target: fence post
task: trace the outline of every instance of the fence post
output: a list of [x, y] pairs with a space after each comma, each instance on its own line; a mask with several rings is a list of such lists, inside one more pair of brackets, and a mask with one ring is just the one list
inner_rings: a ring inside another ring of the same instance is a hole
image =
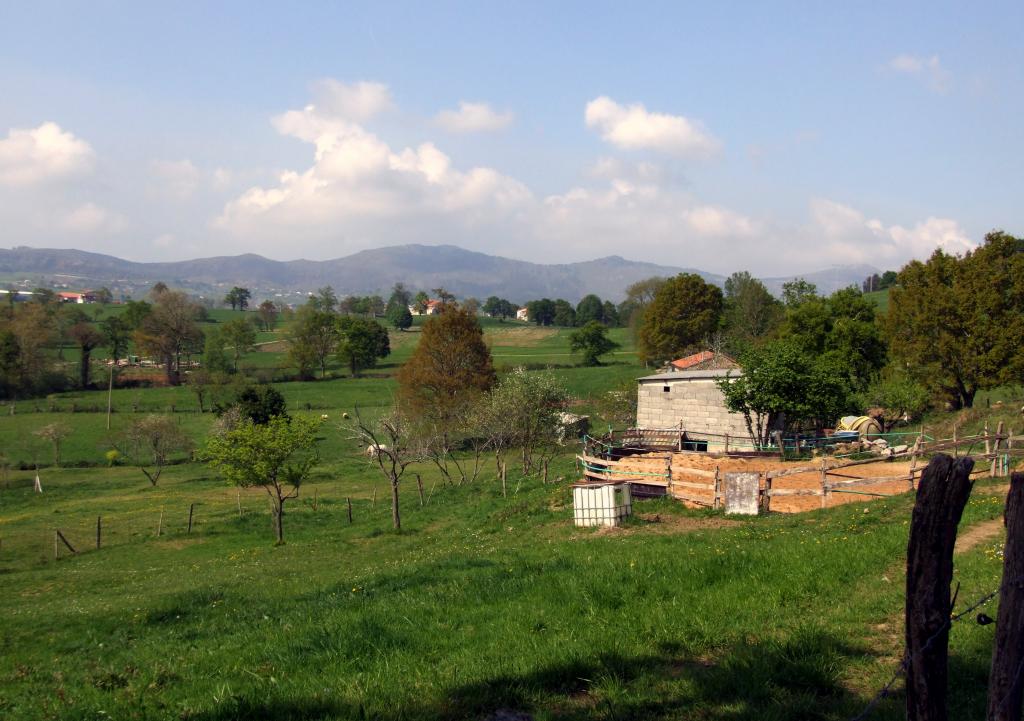
[[669, 452], [666, 459], [666, 471], [667, 489], [670, 496], [673, 494], [672, 459], [672, 453]]
[[913, 510], [907, 554], [905, 629], [906, 646], [905, 651], [907, 721], [943, 721], [947, 720], [948, 666], [948, 639], [951, 608], [950, 587], [953, 570], [953, 555], [958, 525], [973, 485], [970, 474], [974, 464], [971, 458], [955, 459], [940, 453], [932, 459], [924, 471]]
[[714, 489], [713, 508], [716, 509], [720, 508], [721, 486], [720, 467], [716, 464], [714, 472]]
[[96, 526], [96, 547], [98, 551], [101, 547], [101, 537], [102, 529], [101, 520], [101, 516], [98, 516]]
[[998, 458], [997, 458], [1003, 430], [1003, 421], [999, 421], [996, 432], [996, 436], [992, 450], [993, 457], [992, 455], [990, 470], [990, 478], [994, 478], [998, 475], [997, 470]]
[[352, 503], [350, 497], [346, 497], [348, 522], [351, 524], [353, 522], [352, 511]]
[[821, 487], [821, 508], [823, 509], [827, 508], [830, 497], [830, 494], [827, 477], [827, 462], [825, 458], [821, 458], [821, 465], [820, 475]]
[[163, 513], [163, 509], [161, 509], [159, 517], [156, 535], [158, 538], [161, 536], [162, 526]]
[[909, 473], [908, 490], [913, 490], [915, 486], [914, 478], [919, 454], [923, 441], [923, 425], [921, 434], [915, 441], [911, 454], [911, 464]]
[[424, 505], [424, 490], [420, 474], [416, 473], [416, 479], [420, 506], [423, 507]]
[[781, 431], [774, 431], [773, 434], [779, 449], [780, 460], [785, 460], [785, 454], [784, 443]]
[[194, 502], [193, 504], [190, 504], [188, 520], [188, 528], [187, 533], [190, 534], [192, 529], [193, 523]]
[[761, 510], [767, 515], [770, 511], [771, 494], [772, 482], [772, 477], [769, 471], [764, 471], [764, 485], [763, 494], [761, 498]]
[[501, 476], [502, 496], [506, 498], [506, 463], [503, 461], [501, 465]]
[[1008, 536], [1004, 550], [1004, 563], [989, 684], [987, 719], [991, 721], [1015, 721], [1021, 718], [1024, 680], [1021, 670], [1024, 666], [1024, 473], [1012, 473], [1004, 519]]

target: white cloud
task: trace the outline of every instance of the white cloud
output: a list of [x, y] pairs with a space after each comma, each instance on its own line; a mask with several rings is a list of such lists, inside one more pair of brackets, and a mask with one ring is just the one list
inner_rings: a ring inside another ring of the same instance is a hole
[[931, 90], [938, 93], [944, 93], [949, 90], [951, 83], [951, 75], [942, 65], [938, 55], [932, 55], [928, 57], [917, 56], [906, 54], [901, 54], [891, 59], [888, 64], [889, 69], [896, 72], [922, 78]]
[[151, 163], [151, 172], [157, 180], [162, 189], [174, 197], [181, 200], [187, 199], [193, 195], [199, 186], [201, 179], [201, 172], [189, 159], [177, 160], [179, 161], [156, 160]]
[[28, 129], [10, 129], [6, 138], [0, 140], [0, 183], [11, 186], [30, 186], [52, 180], [66, 178], [85, 173], [92, 169], [95, 159], [94, 152], [88, 143], [61, 129], [55, 122], [45, 122], [36, 128]]
[[115, 233], [123, 231], [127, 226], [127, 220], [122, 216], [108, 210], [91, 202], [86, 202], [65, 213], [58, 226], [63, 230], [78, 234]]
[[758, 223], [738, 213], [725, 208], [707, 205], [702, 205], [683, 211], [683, 217], [691, 230], [701, 236], [720, 237], [752, 237], [758, 230]]
[[867, 263], [880, 268], [896, 268], [911, 259], [925, 259], [938, 247], [949, 253], [961, 254], [977, 246], [954, 219], [930, 217], [908, 228], [900, 225], [886, 225], [878, 219], [870, 219], [859, 211], [835, 201], [818, 198], [810, 202], [811, 222], [810, 232], [820, 235], [825, 255], [834, 263]]
[[337, 253], [370, 244], [413, 242], [434, 228], [437, 239], [506, 218], [531, 199], [530, 191], [522, 184], [490, 168], [455, 169], [449, 157], [429, 141], [412, 148], [395, 149], [356, 123], [321, 113], [314, 105], [286, 113], [272, 120], [276, 130], [314, 145], [313, 165], [303, 171], [285, 171], [273, 187], [253, 187], [227, 204], [214, 226], [248, 238], [293, 236], [297, 228], [306, 239], [331, 238], [348, 244]]
[[441, 127], [450, 132], [457, 133], [464, 133], [494, 131], [506, 128], [513, 122], [514, 117], [511, 112], [499, 113], [485, 103], [460, 101], [458, 110], [442, 110], [435, 118], [435, 122]]
[[597, 130], [604, 140], [620, 148], [629, 150], [646, 149], [683, 157], [702, 157], [714, 154], [720, 147], [719, 141], [705, 131], [699, 122], [680, 116], [650, 112], [640, 103], [624, 106], [605, 96], [601, 96], [589, 102], [585, 110], [585, 122], [588, 127]]
[[327, 77], [313, 83], [312, 88], [315, 104], [322, 114], [353, 121], [362, 122], [370, 119], [381, 113], [394, 108], [394, 103], [387, 85], [381, 83], [365, 81], [346, 83]]

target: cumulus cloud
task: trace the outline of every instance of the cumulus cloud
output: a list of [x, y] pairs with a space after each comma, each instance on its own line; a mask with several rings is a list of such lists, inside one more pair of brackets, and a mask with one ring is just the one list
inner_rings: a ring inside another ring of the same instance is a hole
[[253, 187], [227, 204], [214, 226], [247, 236], [280, 235], [282, 228], [302, 228], [307, 237], [334, 237], [352, 246], [414, 240], [433, 226], [441, 239], [454, 228], [465, 229], [506, 219], [531, 198], [530, 191], [522, 184], [490, 168], [455, 169], [449, 157], [430, 142], [397, 150], [357, 123], [322, 113], [315, 105], [286, 113], [272, 120], [279, 132], [314, 145], [313, 165], [302, 171], [289, 170], [280, 175], [276, 184], [269, 187]]
[[91, 170], [95, 159], [94, 151], [87, 142], [62, 129], [55, 122], [45, 122], [36, 128], [24, 129], [10, 129], [6, 138], [0, 140], [0, 183], [10, 186], [30, 186], [83, 174]]
[[714, 154], [720, 147], [720, 142], [704, 130], [699, 122], [680, 116], [649, 112], [642, 104], [622, 105], [604, 95], [587, 103], [584, 116], [587, 127], [596, 130], [605, 141], [617, 147], [628, 150], [645, 149], [682, 157], [704, 157]]
[[925, 57], [906, 54], [901, 54], [891, 59], [888, 64], [889, 69], [895, 72], [921, 78], [933, 92], [944, 93], [948, 91], [951, 83], [951, 77], [949, 73], [942, 65], [938, 54]]
[[465, 133], [494, 131], [506, 128], [513, 122], [514, 117], [511, 112], [497, 112], [485, 103], [460, 101], [458, 110], [442, 110], [435, 118], [435, 122], [445, 130], [455, 133]]
[[949, 253], [963, 253], [977, 246], [954, 219], [933, 217], [917, 222], [910, 228], [896, 224], [888, 226], [880, 220], [868, 218], [858, 210], [832, 200], [817, 198], [810, 202], [811, 232], [820, 235], [824, 251], [835, 263], [868, 263], [877, 267], [897, 267], [909, 260], [927, 258], [937, 247]]
[[361, 81], [353, 83], [345, 83], [329, 77], [312, 83], [312, 88], [315, 104], [323, 114], [358, 122], [364, 122], [383, 112], [393, 109], [394, 103], [387, 85], [377, 82]]

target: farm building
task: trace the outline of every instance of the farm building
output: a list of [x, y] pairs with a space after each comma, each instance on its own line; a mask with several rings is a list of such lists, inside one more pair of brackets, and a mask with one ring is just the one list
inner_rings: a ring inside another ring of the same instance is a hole
[[743, 414], [730, 412], [725, 405], [724, 396], [715, 381], [730, 375], [740, 375], [739, 369], [716, 369], [673, 371], [643, 377], [638, 380], [637, 429], [682, 429], [694, 443], [694, 450], [716, 449], [725, 445], [726, 437], [742, 441], [750, 438]]

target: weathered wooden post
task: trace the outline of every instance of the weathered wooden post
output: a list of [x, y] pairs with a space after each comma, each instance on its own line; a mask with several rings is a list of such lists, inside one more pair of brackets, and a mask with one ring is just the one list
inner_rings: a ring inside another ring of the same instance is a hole
[[768, 514], [770, 510], [772, 482], [772, 477], [770, 471], [764, 471], [764, 485], [763, 494], [761, 498], [761, 512]]
[[996, 437], [993, 444], [990, 471], [990, 478], [995, 478], [998, 474], [998, 452], [1002, 437], [1004, 425], [1002, 421], [997, 424]]
[[156, 532], [156, 536], [159, 538], [161, 535], [162, 529], [163, 509], [161, 509], [158, 521], [158, 524]]
[[714, 489], [713, 508], [717, 510], [720, 506], [721, 492], [721, 482], [720, 467], [716, 464], [714, 471]]
[[424, 505], [424, 489], [422, 481], [420, 474], [415, 474], [418, 492], [420, 506], [423, 507]]
[[501, 478], [502, 496], [505, 497], [507, 496], [506, 483], [506, 471], [507, 473], [506, 463], [503, 461], [501, 465]]
[[905, 629], [906, 637], [905, 653], [907, 721], [943, 721], [947, 720], [948, 640], [951, 609], [950, 586], [953, 570], [953, 555], [958, 525], [973, 485], [970, 476], [974, 464], [971, 458], [954, 459], [942, 453], [933, 458], [924, 471], [918, 490], [912, 517], [907, 555]]
[[825, 458], [821, 458], [820, 478], [821, 488], [821, 508], [823, 509], [827, 508], [830, 497], [830, 492], [828, 484], [827, 462]]
[[352, 503], [350, 497], [346, 497], [347, 507], [347, 513], [348, 521], [350, 524], [353, 522], [352, 509]]
[[916, 439], [911, 452], [911, 463], [909, 473], [908, 490], [912, 491], [914, 488], [915, 480], [914, 480], [919, 453], [923, 442], [923, 428], [920, 436]]
[[784, 443], [781, 431], [776, 431], [772, 434], [778, 447], [780, 459], [784, 461], [785, 459], [785, 452]]
[[1004, 519], [1007, 531], [1007, 538], [1004, 550], [1004, 564], [988, 693], [988, 711], [986, 717], [987, 721], [1019, 721], [1022, 714], [1022, 692], [1024, 688], [1024, 582], [1024, 473], [1012, 473]]
[[194, 503], [190, 504], [188, 520], [188, 528], [187, 533], [190, 534], [192, 529], [193, 523]]

